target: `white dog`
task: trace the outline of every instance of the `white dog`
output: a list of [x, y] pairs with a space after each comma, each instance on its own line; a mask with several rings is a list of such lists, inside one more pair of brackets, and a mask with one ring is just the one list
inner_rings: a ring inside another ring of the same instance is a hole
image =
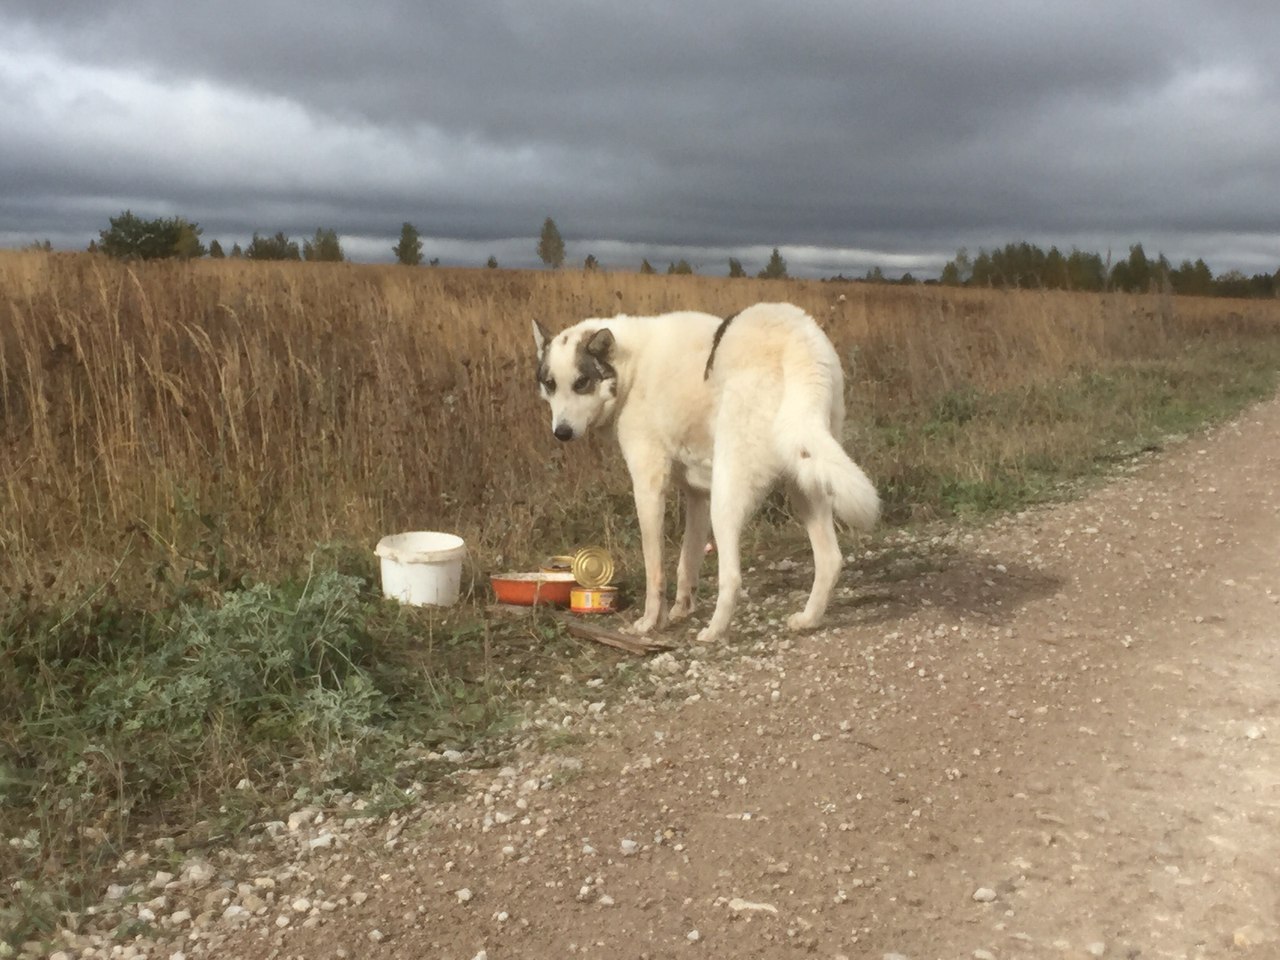
[[719, 554], [718, 595], [713, 617], [699, 635], [700, 643], [723, 636], [730, 621], [741, 583], [739, 534], [775, 481], [785, 479], [813, 546], [815, 577], [806, 607], [787, 621], [792, 629], [813, 628], [824, 614], [842, 564], [832, 513], [856, 528], [870, 529], [878, 518], [879, 500], [873, 484], [844, 451], [840, 439], [844, 416], [842, 371], [835, 349], [813, 319], [794, 305], [759, 303], [728, 319], [695, 312], [585, 320], [553, 336], [534, 320], [540, 393], [550, 403], [553, 434], [563, 442], [580, 438], [594, 428], [613, 427], [632, 478], [646, 573], [645, 611], [633, 628], [643, 635], [668, 620], [661, 555], [666, 492], [674, 484], [686, 497], [685, 528], [671, 621], [690, 614], [709, 521]]

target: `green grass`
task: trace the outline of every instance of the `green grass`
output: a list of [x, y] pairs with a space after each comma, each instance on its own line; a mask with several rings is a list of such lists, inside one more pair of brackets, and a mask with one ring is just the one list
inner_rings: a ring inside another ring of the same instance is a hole
[[986, 393], [967, 388], [949, 391], [909, 420], [878, 421], [861, 432], [859, 449], [888, 468], [878, 481], [890, 522], [953, 517], [973, 519], [994, 511], [1010, 511], [1063, 496], [1071, 485], [1105, 475], [1118, 464], [1159, 446], [1170, 436], [1184, 434], [1230, 417], [1247, 405], [1275, 393], [1280, 362], [1280, 340], [1262, 340], [1247, 347], [1204, 342], [1176, 358], [1112, 364], [1014, 390]]
[[172, 603], [146, 612], [124, 607], [106, 591], [68, 603], [48, 605], [29, 595], [10, 604], [0, 618], [0, 828], [13, 842], [0, 847], [0, 873], [21, 879], [12, 899], [0, 902], [0, 938], [13, 943], [49, 930], [59, 913], [98, 899], [97, 882], [123, 852], [151, 832], [182, 833], [207, 820], [202, 836], [226, 837], [290, 803], [357, 792], [381, 808], [404, 803], [410, 781], [431, 782], [453, 766], [430, 758], [431, 750], [466, 749], [507, 732], [531, 681], [593, 670], [600, 662], [547, 621], [489, 621], [473, 606], [442, 611], [404, 608], [378, 597], [370, 578], [329, 569], [294, 584], [255, 584], [192, 596], [185, 585], [174, 585]]

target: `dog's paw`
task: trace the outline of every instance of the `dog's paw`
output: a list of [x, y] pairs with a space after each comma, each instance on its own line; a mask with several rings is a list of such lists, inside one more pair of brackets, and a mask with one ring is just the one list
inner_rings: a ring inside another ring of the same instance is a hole
[[633, 622], [631, 628], [631, 632], [637, 635], [645, 635], [652, 631], [657, 624], [658, 618], [646, 615]]
[[691, 596], [687, 598], [677, 598], [670, 610], [669, 621], [673, 623], [678, 622], [688, 617], [692, 612], [694, 608], [694, 602]]
[[696, 639], [696, 643], [701, 644], [707, 644], [720, 641], [724, 635], [724, 631], [708, 626], [699, 631]]
[[803, 612], [791, 615], [787, 620], [787, 625], [788, 629], [794, 632], [806, 631], [816, 628], [821, 621], [821, 617], [812, 617]]

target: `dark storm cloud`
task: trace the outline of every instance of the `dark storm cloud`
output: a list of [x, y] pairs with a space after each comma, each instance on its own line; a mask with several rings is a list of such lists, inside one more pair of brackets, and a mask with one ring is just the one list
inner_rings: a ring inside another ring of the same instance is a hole
[[[1207, 256], [1215, 266], [1273, 269], [1280, 260], [1280, 74], [1273, 51], [1280, 38], [1280, 10], [1263, 3], [934, 4], [778, 3], [610, 4], [548, 0], [538, 3], [293, 2], [188, 4], [122, 2], [0, 3], [0, 124], [12, 133], [0, 147], [0, 230], [21, 239], [53, 233], [89, 236], [123, 205], [185, 213], [219, 236], [331, 226], [352, 237], [386, 237], [406, 218], [426, 233], [484, 245], [533, 234], [550, 213], [570, 240], [630, 243], [628, 250], [708, 250], [708, 256], [755, 245], [854, 251], [869, 258], [913, 255], [934, 265], [957, 246], [1014, 241], [1166, 244], [1171, 256]], [[857, 256], [802, 254], [803, 262], [836, 266]]]

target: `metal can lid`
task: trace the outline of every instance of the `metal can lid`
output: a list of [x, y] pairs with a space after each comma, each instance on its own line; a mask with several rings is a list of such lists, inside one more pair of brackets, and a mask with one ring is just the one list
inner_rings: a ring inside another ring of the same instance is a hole
[[578, 550], [573, 559], [572, 572], [576, 581], [585, 587], [593, 588], [606, 585], [612, 580], [614, 573], [614, 563], [610, 554], [603, 547], [592, 545]]

